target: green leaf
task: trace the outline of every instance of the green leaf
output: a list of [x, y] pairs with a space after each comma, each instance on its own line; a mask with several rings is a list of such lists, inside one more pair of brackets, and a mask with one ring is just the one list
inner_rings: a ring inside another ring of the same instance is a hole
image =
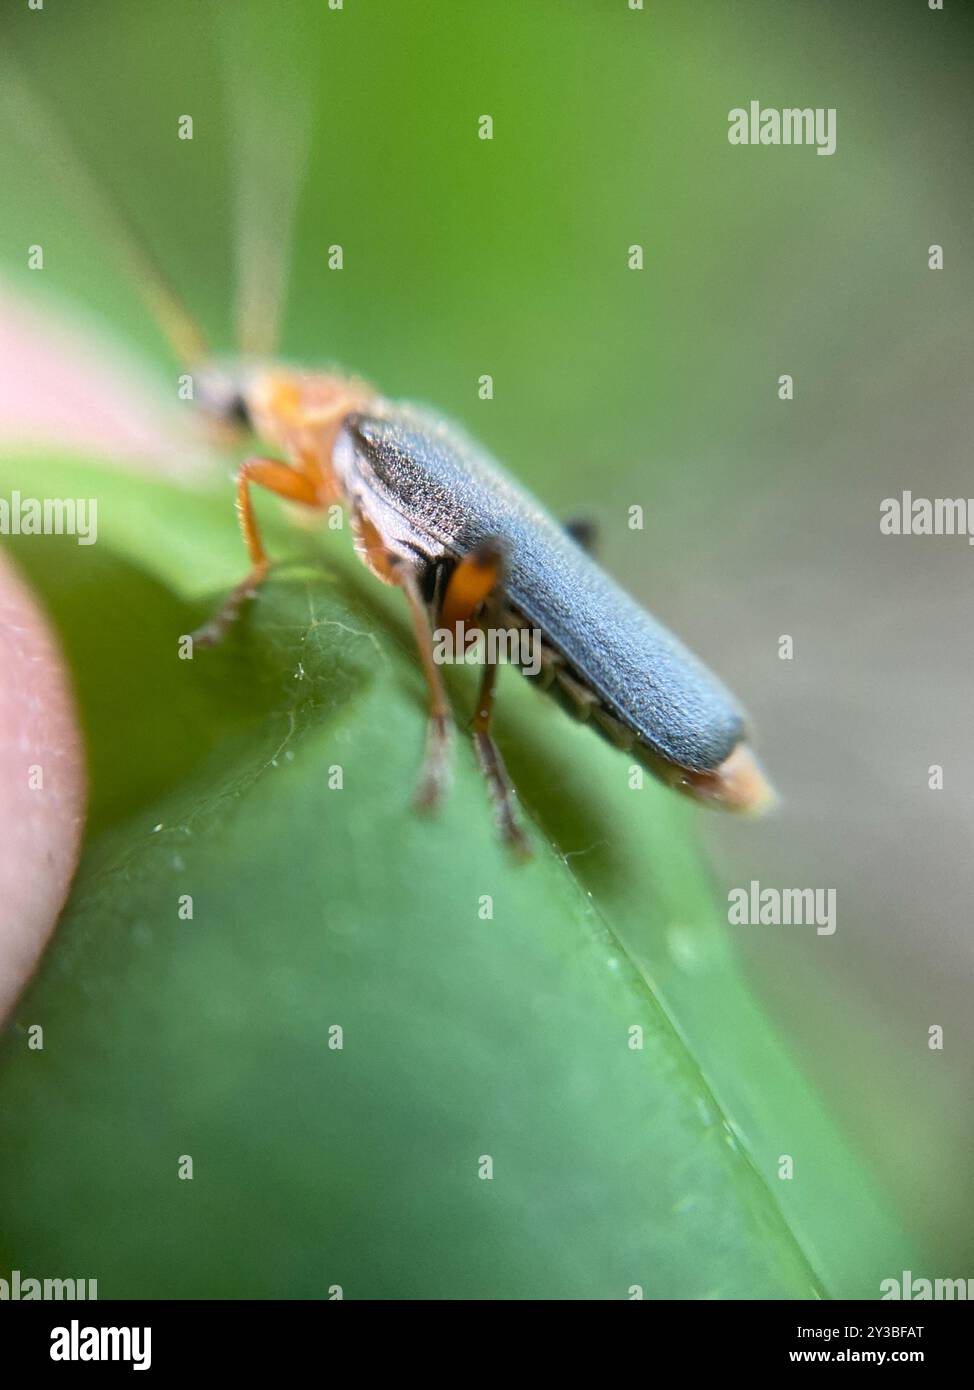
[[[627, 759], [505, 672], [498, 734], [538, 845], [534, 863], [516, 867], [499, 847], [470, 747], [458, 738], [456, 788], [439, 821], [416, 821], [408, 806], [423, 744], [424, 692], [400, 603], [351, 560], [347, 535], [306, 536], [261, 501], [271, 551], [285, 562], [222, 648], [180, 662], [176, 640], [203, 619], [244, 567], [228, 487], [187, 490], [72, 459], [2, 459], [0, 490], [99, 498], [99, 544], [33, 537], [10, 546], [53, 615], [75, 677], [88, 743], [93, 795], [86, 853], [66, 917], [2, 1047], [0, 1094], [1, 1259], [26, 1273], [98, 1277], [100, 1296], [291, 1295], [494, 1297], [651, 1297], [876, 1296], [881, 1277], [918, 1263], [915, 1251], [743, 983], [696, 841], [699, 812], [654, 785], [630, 791]], [[221, 8], [174, 0], [125, 10], [124, 57], [80, 6], [40, 29], [26, 9], [12, 23], [27, 67], [217, 343], [230, 349], [237, 181], [262, 121], [274, 144], [311, 91], [314, 135], [296, 228], [285, 354], [312, 363], [338, 358], [394, 395], [426, 398], [460, 416], [565, 515], [599, 497], [616, 517], [635, 499], [654, 498], [664, 520], [649, 546], [607, 534], [616, 562], [649, 593], [654, 546], [684, 547], [679, 517], [730, 512], [748, 494], [742, 449], [709, 436], [744, 407], [724, 359], [741, 354], [741, 323], [707, 296], [754, 228], [750, 205], [711, 163], [713, 115], [752, 60], [733, 20], [701, 27], [699, 53], [717, 46], [728, 61], [687, 71], [686, 19], [657, 18], [651, 50], [633, 40], [627, 16], [531, 6], [452, 6], [449, 25], [411, 5], [349, 6], [340, 16], [304, 0], [276, 24], [210, 26]], [[25, 296], [42, 291], [22, 248], [45, 244], [43, 287], [115, 324], [174, 381], [175, 369], [118, 262], [59, 180], [5, 138], [0, 163], [10, 220], [4, 271]], [[657, 242], [657, 273], [635, 294], [624, 248], [649, 236]], [[502, 384], [483, 428], [474, 385], [486, 369]], [[499, 137], [485, 147], [473, 131], [488, 99]], [[710, 449], [703, 473], [675, 475], [698, 442]], [[471, 680], [452, 681], [459, 712], [472, 707]], [[341, 276], [326, 270], [332, 241], [348, 250]], [[27, 1050], [24, 1027], [44, 1024], [45, 1050]], [[192, 143], [173, 136], [181, 111], [197, 122]], [[778, 1180], [779, 1155], [794, 1157], [795, 1179]], [[256, 124], [241, 142], [238, 113], [251, 107]], [[184, 1154], [194, 1157], [193, 1181], [176, 1177]], [[257, 196], [278, 183], [250, 170]], [[715, 394], [701, 416], [701, 372]]]
[[[893, 1240], [867, 1184], [756, 1012], [731, 963], [689, 829], [694, 813], [657, 786], [628, 790], [628, 761], [505, 671], [500, 740], [534, 828], [537, 859], [519, 867], [498, 844], [471, 748], [458, 739], [456, 788], [439, 820], [417, 820], [408, 807], [423, 742], [424, 690], [399, 602], [353, 561], [347, 534], [312, 536], [285, 526], [274, 503], [262, 509], [280, 567], [222, 647], [180, 661], [177, 641], [205, 616], [242, 561], [227, 488], [192, 491], [75, 462], [30, 459], [0, 466], [0, 486], [99, 498], [99, 543], [81, 548], [69, 538], [23, 538], [11, 548], [52, 611], [71, 661], [91, 751], [94, 829], [66, 918], [4, 1045], [0, 1097], [5, 1130], [0, 1184], [18, 1197], [5, 1213], [5, 1256], [12, 1268], [98, 1278], [100, 1296], [324, 1296], [337, 1284], [347, 1297], [627, 1298], [635, 1284], [649, 1297], [817, 1297], [827, 1268], [841, 1294], [858, 1290]], [[777, 1153], [796, 1154], [798, 1182], [777, 1182]], [[471, 708], [470, 672], [452, 681], [458, 709]], [[23, 1029], [43, 1024], [45, 1050], [28, 1051]], [[182, 1155], [194, 1160], [191, 1182], [176, 1173]], [[182, 897], [192, 896], [192, 921], [179, 918]]]

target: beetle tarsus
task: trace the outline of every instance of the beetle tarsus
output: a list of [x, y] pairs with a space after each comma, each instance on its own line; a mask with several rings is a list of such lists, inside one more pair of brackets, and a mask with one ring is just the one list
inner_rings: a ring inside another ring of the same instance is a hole
[[432, 814], [438, 810], [449, 788], [452, 744], [452, 721], [448, 713], [435, 712], [430, 715], [428, 723], [426, 752], [422, 774], [414, 798], [414, 809], [423, 814]]
[[258, 589], [266, 577], [269, 570], [269, 564], [265, 562], [255, 567], [229, 594], [212, 618], [191, 635], [195, 647], [210, 648], [219, 643], [239, 616], [244, 603], [254, 598]]
[[516, 795], [497, 746], [489, 733], [480, 729], [475, 729], [473, 737], [479, 763], [486, 779], [495, 811], [499, 830], [503, 839], [510, 849], [522, 860], [531, 859], [533, 852], [530, 842], [517, 816], [515, 808]]
[[476, 709], [471, 723], [475, 748], [480, 766], [486, 781], [494, 808], [500, 833], [505, 842], [518, 858], [525, 860], [532, 856], [532, 848], [516, 812], [516, 794], [500, 753], [491, 733], [498, 669], [495, 661], [485, 667], [478, 696]]
[[449, 704], [440, 669], [433, 657], [433, 637], [428, 614], [417, 575], [404, 563], [390, 565], [390, 571], [402, 589], [408, 604], [429, 693], [429, 717], [424, 768], [414, 801], [417, 810], [428, 813], [436, 810], [444, 798], [449, 781], [452, 740], [452, 721]]

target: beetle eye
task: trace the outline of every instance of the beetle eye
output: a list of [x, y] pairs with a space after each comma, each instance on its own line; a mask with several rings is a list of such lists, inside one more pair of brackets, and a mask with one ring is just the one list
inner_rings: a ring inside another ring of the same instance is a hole
[[241, 394], [235, 394], [227, 405], [226, 416], [228, 422], [243, 428], [250, 428], [250, 419], [245, 400]]

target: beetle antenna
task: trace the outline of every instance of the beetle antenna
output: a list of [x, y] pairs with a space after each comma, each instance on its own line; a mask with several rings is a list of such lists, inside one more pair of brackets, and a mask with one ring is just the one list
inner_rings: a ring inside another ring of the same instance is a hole
[[8, 43], [7, 52], [0, 56], [0, 104], [5, 108], [13, 129], [50, 171], [69, 201], [86, 210], [93, 229], [110, 240], [124, 259], [131, 280], [178, 359], [189, 367], [209, 357], [209, 348], [203, 332], [163, 272], [129, 217], [107, 188], [91, 174], [60, 121], [22, 75], [10, 55]]
[[239, 345], [245, 356], [267, 358], [276, 350], [286, 296], [295, 212], [309, 152], [312, 115], [310, 94], [315, 90], [314, 74], [315, 32], [309, 25], [289, 26], [287, 44], [267, 45], [265, 13], [251, 5], [222, 7], [219, 18], [234, 166], [236, 234], [236, 331]]

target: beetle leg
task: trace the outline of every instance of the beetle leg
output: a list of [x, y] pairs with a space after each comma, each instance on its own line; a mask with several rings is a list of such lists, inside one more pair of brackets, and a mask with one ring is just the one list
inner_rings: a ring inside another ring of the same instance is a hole
[[564, 528], [567, 533], [586, 553], [591, 555], [595, 552], [598, 542], [598, 525], [592, 518], [583, 516], [570, 519], [564, 523]]
[[426, 753], [420, 782], [415, 798], [416, 809], [426, 812], [435, 810], [445, 794], [449, 779], [452, 719], [449, 703], [440, 670], [434, 659], [432, 632], [426, 605], [415, 573], [406, 563], [399, 563], [394, 568], [395, 581], [402, 587], [410, 609], [416, 640], [426, 678], [430, 699]]
[[239, 613], [244, 602], [252, 597], [268, 573], [270, 562], [263, 545], [253, 508], [250, 492], [250, 484], [257, 484], [284, 498], [314, 506], [321, 506], [317, 487], [313, 478], [292, 468], [284, 462], [266, 458], [247, 458], [240, 466], [236, 476], [237, 488], [236, 505], [241, 528], [251, 562], [250, 572], [230, 593], [210, 622], [193, 634], [195, 643], [201, 646], [211, 646], [220, 640]]
[[472, 725], [474, 743], [480, 765], [488, 785], [502, 836], [506, 843], [523, 859], [530, 858], [532, 853], [530, 843], [517, 817], [515, 810], [515, 793], [498, 748], [490, 732], [498, 667], [495, 662], [485, 666]]
[[480, 607], [497, 587], [503, 573], [503, 553], [499, 545], [490, 540], [482, 543], [463, 557], [454, 568], [445, 589], [439, 613], [440, 626], [453, 629], [459, 621], [465, 623], [472, 619]]
[[[518, 821], [514, 808], [515, 794], [498, 748], [490, 732], [498, 665], [493, 661], [485, 666], [475, 713], [471, 724], [475, 748], [495, 809], [501, 834], [506, 842], [523, 859], [531, 856], [530, 844]], [[501, 581], [503, 572], [503, 550], [496, 542], [486, 541], [462, 558], [452, 573], [444, 594], [439, 619], [441, 627], [452, 628], [458, 623], [469, 623], [488, 602]]]

